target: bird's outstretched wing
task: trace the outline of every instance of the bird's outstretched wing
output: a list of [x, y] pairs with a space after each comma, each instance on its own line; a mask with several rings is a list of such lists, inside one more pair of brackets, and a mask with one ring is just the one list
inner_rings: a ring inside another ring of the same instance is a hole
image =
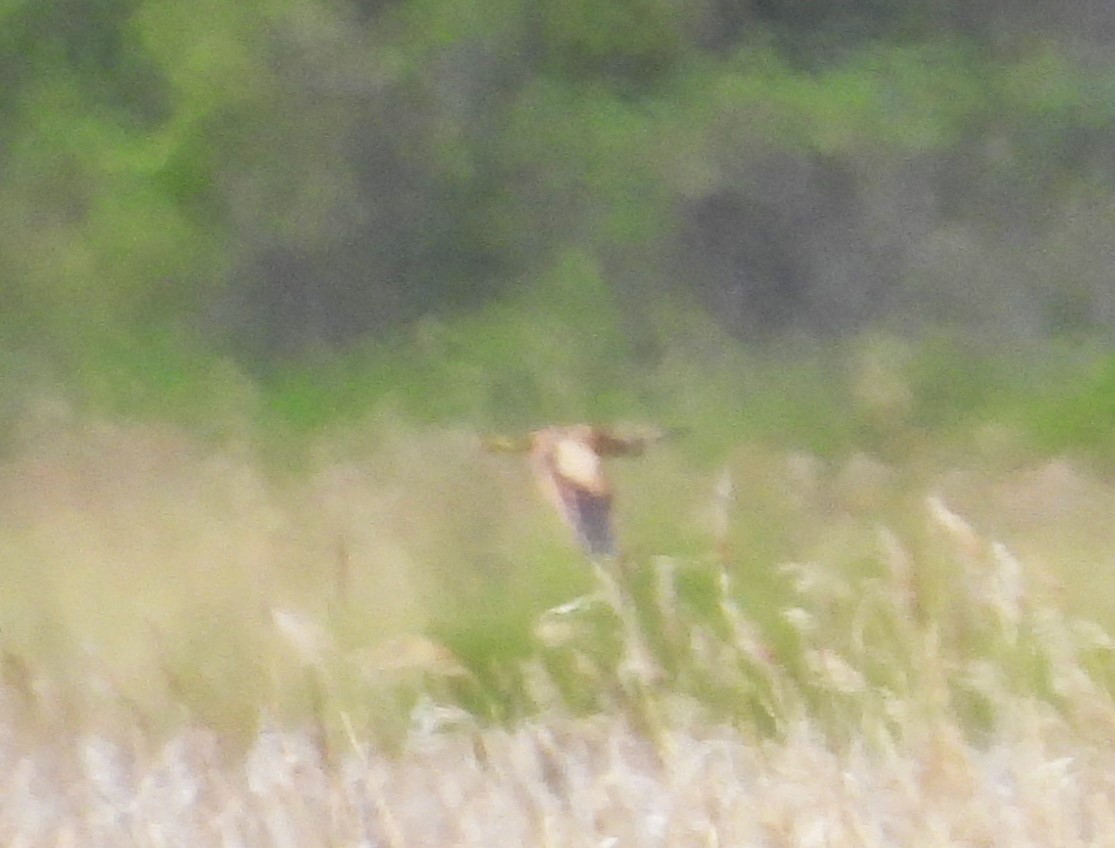
[[482, 447], [488, 452], [501, 453], [525, 453], [531, 449], [531, 441], [529, 437], [511, 437], [503, 435], [487, 435], [480, 438]]
[[687, 431], [683, 428], [664, 428], [644, 426], [628, 426], [614, 428], [592, 427], [592, 436], [594, 448], [600, 456], [637, 456], [642, 454], [645, 449], [659, 442], [681, 436]]

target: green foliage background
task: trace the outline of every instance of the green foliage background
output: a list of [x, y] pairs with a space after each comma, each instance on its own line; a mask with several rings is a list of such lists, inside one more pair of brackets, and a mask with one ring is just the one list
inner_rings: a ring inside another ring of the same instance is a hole
[[[1110, 235], [1115, 216], [1115, 67], [1101, 22], [1035, 0], [816, 2], [636, 0], [200, 0], [0, 0], [0, 438], [8, 503], [30, 505], [1, 521], [7, 639], [36, 663], [80, 666], [74, 645], [99, 639], [125, 684], [143, 688], [161, 661], [174, 698], [208, 703], [207, 684], [246, 702], [212, 708], [251, 713], [258, 690], [281, 691], [257, 643], [274, 639], [261, 585], [321, 607], [347, 556], [368, 568], [350, 610], [325, 614], [346, 650], [410, 629], [434, 634], [483, 678], [504, 652], [526, 651], [536, 614], [585, 586], [521, 483], [478, 458], [475, 434], [565, 420], [653, 420], [690, 429], [655, 468], [624, 472], [635, 505], [625, 517], [640, 556], [677, 555], [683, 571], [709, 555], [711, 533], [697, 519], [722, 468], [749, 486], [727, 534], [759, 624], [778, 629], [772, 562], [808, 554], [855, 573], [879, 519], [910, 529], [927, 484], [994, 502], [998, 478], [1060, 453], [1085, 467], [1051, 465], [1078, 502], [1105, 502], [1115, 449], [1115, 292], [1110, 279]], [[142, 616], [165, 621], [165, 656], [133, 627]], [[1081, 548], [1103, 549], [1106, 518], [1084, 517]], [[402, 583], [398, 613], [378, 593], [379, 579]], [[1083, 565], [1069, 544], [1053, 562], [1079, 578]], [[697, 578], [686, 584], [695, 607], [712, 594]], [[1104, 619], [1115, 604], [1104, 590], [1089, 598]], [[206, 635], [222, 627], [237, 635], [223, 649]], [[1025, 479], [1019, 501], [1045, 485]], [[333, 532], [355, 550], [338, 554]]]
[[[11, 2], [0, 13], [1, 118], [0, 337], [7, 366], [3, 396], [45, 383], [108, 405], [138, 393], [166, 398], [206, 369], [197, 359], [224, 359], [257, 377], [306, 368], [371, 368], [370, 384], [395, 380], [369, 348], [399, 347], [417, 319], [450, 344], [484, 332], [466, 358], [528, 409], [532, 400], [519, 369], [544, 371], [594, 397], [624, 391], [626, 365], [663, 361], [662, 331], [678, 333], [664, 313], [710, 310], [728, 337], [837, 337], [874, 325], [1004, 332], [1013, 340], [1111, 328], [1102, 238], [1114, 199], [1108, 174], [1115, 76], [1072, 16], [1039, 18], [1027, 3], [932, 3], [780, 4], [475, 0], [209, 2], [180, 8], [152, 0]], [[734, 254], [726, 271], [713, 251], [683, 247], [703, 202], [720, 197], [751, 204], [811, 259], [787, 280]], [[537, 350], [538, 360], [511, 353], [536, 331], [566, 340], [592, 338], [595, 375], [563, 374], [569, 352]], [[612, 322], [576, 292], [578, 275], [610, 293]], [[794, 193], [809, 207], [824, 203], [826, 180], [847, 183], [816, 222], [803, 221]], [[432, 371], [464, 367], [447, 350], [397, 354], [400, 360], [434, 356]], [[722, 310], [731, 288], [751, 285], [776, 305], [748, 299]], [[830, 280], [822, 269], [874, 254], [884, 258]], [[894, 199], [929, 193], [928, 221]], [[440, 413], [458, 416], [480, 401], [445, 398]], [[832, 223], [847, 215], [860, 222], [835, 245]], [[886, 220], [917, 233], [897, 246]], [[562, 412], [541, 402], [536, 417]], [[598, 412], [623, 411], [618, 399]]]

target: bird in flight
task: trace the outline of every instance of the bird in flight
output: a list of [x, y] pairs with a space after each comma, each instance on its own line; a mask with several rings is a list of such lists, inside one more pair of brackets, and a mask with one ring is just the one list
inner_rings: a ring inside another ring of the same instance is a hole
[[484, 441], [489, 450], [528, 454], [534, 475], [548, 500], [555, 506], [564, 522], [569, 526], [581, 548], [591, 557], [615, 556], [617, 549], [611, 516], [613, 489], [603, 467], [603, 458], [614, 456], [634, 456], [642, 454], [646, 447], [675, 435], [679, 431], [650, 428], [609, 428], [585, 424], [538, 428], [522, 438], [492, 437]]

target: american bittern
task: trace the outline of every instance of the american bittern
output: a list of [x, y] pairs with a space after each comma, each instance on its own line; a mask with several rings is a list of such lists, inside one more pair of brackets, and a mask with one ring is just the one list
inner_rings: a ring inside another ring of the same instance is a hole
[[573, 532], [581, 548], [591, 557], [614, 556], [617, 551], [611, 516], [613, 490], [603, 468], [603, 457], [639, 455], [649, 445], [676, 434], [678, 431], [647, 428], [613, 429], [584, 424], [538, 428], [522, 439], [490, 438], [484, 442], [490, 450], [528, 453], [534, 474], [544, 493]]

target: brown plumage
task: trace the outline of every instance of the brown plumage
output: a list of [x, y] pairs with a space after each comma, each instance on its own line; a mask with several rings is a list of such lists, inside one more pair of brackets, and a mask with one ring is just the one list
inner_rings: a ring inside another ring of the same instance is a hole
[[639, 455], [648, 445], [674, 434], [674, 432], [647, 428], [620, 430], [584, 424], [540, 428], [533, 431], [524, 439], [516, 440], [497, 438], [487, 440], [487, 446], [493, 450], [528, 453], [533, 472], [544, 493], [573, 532], [582, 549], [591, 556], [614, 556], [617, 551], [611, 516], [613, 489], [603, 467], [603, 457]]

